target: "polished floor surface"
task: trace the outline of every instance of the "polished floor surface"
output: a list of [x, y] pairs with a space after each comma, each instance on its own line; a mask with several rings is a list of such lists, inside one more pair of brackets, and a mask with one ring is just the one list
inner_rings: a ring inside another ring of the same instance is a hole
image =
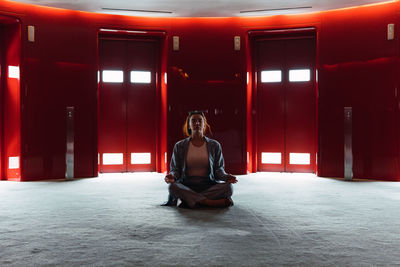
[[97, 178], [79, 179], [72, 181], [14, 182], [0, 181], [0, 266], [210, 266], [347, 266], [400, 265], [400, 183], [368, 181], [348, 182], [336, 179], [320, 178], [310, 174], [261, 173], [238, 176], [239, 182], [234, 188], [234, 206], [228, 209], [201, 209], [195, 210], [159, 206], [167, 197], [167, 186], [163, 182], [163, 174], [153, 173], [104, 174]]

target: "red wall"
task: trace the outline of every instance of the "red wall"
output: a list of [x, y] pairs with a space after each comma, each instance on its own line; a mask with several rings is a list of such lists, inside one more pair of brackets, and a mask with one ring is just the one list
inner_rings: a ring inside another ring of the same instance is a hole
[[388, 41], [386, 37], [386, 28], [388, 23], [396, 23], [396, 28], [399, 29], [398, 5], [390, 4], [356, 9], [349, 9], [323, 13], [321, 19], [322, 23], [319, 41], [319, 135], [319, 174], [323, 176], [343, 176], [343, 110], [344, 106], [353, 106], [353, 177], [395, 180], [399, 180], [399, 132], [399, 100], [396, 94], [399, 79], [398, 64], [399, 48], [398, 37], [393, 41]]
[[[162, 72], [167, 71], [168, 75], [167, 85], [161, 84], [160, 145], [161, 163], [166, 150], [169, 158], [174, 143], [183, 137], [181, 128], [188, 110], [197, 109], [208, 110], [208, 118], [214, 134], [209, 136], [218, 139], [223, 146], [227, 171], [238, 174], [256, 170], [254, 142], [254, 118], [252, 111], [255, 96], [252, 90], [252, 83], [246, 84], [246, 73], [251, 71], [251, 52], [247, 34], [249, 30], [315, 27], [317, 31], [318, 104], [318, 176], [343, 177], [343, 106], [353, 106], [353, 131], [354, 177], [393, 180], [399, 180], [399, 96], [394, 93], [398, 87], [399, 55], [398, 31], [400, 20], [398, 16], [399, 4], [395, 3], [300, 15], [246, 18], [143, 18], [93, 14], [0, 1], [0, 14], [20, 18], [22, 32], [21, 49], [22, 57], [21, 88], [26, 88], [27, 94], [22, 97], [23, 110], [21, 116], [22, 180], [62, 178], [65, 172], [65, 107], [75, 105], [75, 177], [91, 177], [97, 175], [97, 72], [98, 66], [97, 37], [99, 28], [157, 31], [167, 31], [165, 51], [162, 58]], [[396, 23], [396, 40], [386, 41], [386, 27], [388, 23]], [[36, 42], [31, 44], [27, 40], [27, 25], [35, 25]], [[236, 35], [241, 37], [242, 50], [238, 51], [233, 50], [233, 39]], [[172, 36], [180, 36], [180, 51], [172, 51]], [[159, 170], [164, 171], [166, 166], [161, 164]]]
[[246, 80], [245, 49], [238, 51], [234, 50], [233, 36], [238, 35], [245, 39], [244, 31], [238, 26], [236, 19], [221, 19], [189, 18], [174, 20], [172, 24], [171, 35], [180, 37], [180, 51], [170, 51], [168, 68], [168, 104], [171, 108], [168, 113], [168, 151], [172, 151], [174, 143], [183, 138], [182, 127], [189, 110], [204, 110], [212, 131], [208, 136], [219, 140], [222, 146], [227, 170], [234, 173], [246, 173], [246, 135], [243, 130], [246, 126], [245, 114], [246, 98], [245, 84]]

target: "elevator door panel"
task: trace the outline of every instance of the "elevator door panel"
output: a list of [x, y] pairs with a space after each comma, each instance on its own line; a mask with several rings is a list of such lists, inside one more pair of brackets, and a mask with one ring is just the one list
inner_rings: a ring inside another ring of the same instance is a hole
[[[99, 97], [99, 146], [98, 150], [100, 155], [100, 172], [126, 172], [126, 110], [127, 106], [126, 97], [126, 85], [124, 81], [125, 64], [126, 42], [111, 40], [101, 40], [99, 43], [100, 82]], [[118, 79], [118, 73], [114, 71], [122, 71], [122, 81]]]
[[286, 153], [285, 157], [286, 161], [286, 171], [291, 172], [313, 172], [315, 167], [315, 160], [316, 156], [315, 149], [315, 120], [316, 122], [315, 109], [316, 105], [315, 100], [315, 89], [314, 85], [315, 77], [315, 41], [313, 37], [306, 39], [286, 40], [286, 69], [288, 74], [292, 73], [292, 82], [289, 75], [285, 81], [286, 85]]
[[149, 41], [128, 41], [127, 57], [130, 59], [127, 64], [127, 68], [129, 71], [128, 94], [127, 133], [128, 171], [155, 171], [156, 131], [156, 90], [155, 92], [156, 84], [156, 43]]
[[[257, 93], [258, 104], [257, 115], [257, 147], [258, 169], [260, 171], [314, 172], [315, 166], [315, 68], [315, 38], [309, 38], [260, 40], [256, 42]], [[273, 70], [281, 71], [279, 76], [265, 75]]]
[[101, 78], [99, 96], [99, 138], [100, 172], [151, 171], [155, 171], [156, 136], [156, 120], [157, 116], [156, 99], [156, 73], [158, 53], [157, 42], [150, 40], [117, 40], [101, 39], [99, 43], [99, 53]]
[[284, 151], [284, 100], [282, 76], [282, 71], [284, 68], [284, 63], [282, 59], [284, 56], [284, 41], [276, 40], [274, 41], [264, 42], [259, 45], [257, 53], [259, 61], [258, 72], [258, 93], [258, 110], [257, 114], [258, 122], [257, 144], [259, 148], [258, 165], [260, 171], [284, 171], [284, 163], [282, 160], [282, 155]]

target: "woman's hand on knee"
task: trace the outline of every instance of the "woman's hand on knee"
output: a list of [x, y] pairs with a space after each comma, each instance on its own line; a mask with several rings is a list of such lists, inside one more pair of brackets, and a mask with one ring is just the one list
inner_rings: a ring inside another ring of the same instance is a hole
[[173, 183], [175, 182], [175, 178], [173, 174], [168, 174], [164, 177], [166, 178], [164, 179], [167, 184]]
[[226, 180], [224, 180], [228, 183], [233, 184], [237, 183], [237, 181], [236, 177], [230, 174], [229, 173], [226, 177]]

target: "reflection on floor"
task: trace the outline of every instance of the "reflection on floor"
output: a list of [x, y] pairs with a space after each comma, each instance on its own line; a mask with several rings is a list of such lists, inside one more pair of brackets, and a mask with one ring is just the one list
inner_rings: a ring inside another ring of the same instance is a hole
[[228, 209], [206, 209], [194, 210], [158, 206], [167, 198], [167, 187], [163, 182], [163, 174], [154, 173], [104, 174], [98, 178], [82, 179], [71, 181], [26, 182], [22, 183], [0, 181], [0, 266], [65, 265], [91, 265], [100, 266], [117, 265], [148, 266], [171, 265], [187, 266], [194, 265], [246, 266], [279, 265], [335, 266], [340, 265], [400, 265], [400, 260], [400, 183], [368, 181], [360, 182], [347, 182], [335, 179], [321, 178], [308, 174], [257, 173], [238, 177], [239, 182], [235, 187], [234, 197], [235, 205]]

